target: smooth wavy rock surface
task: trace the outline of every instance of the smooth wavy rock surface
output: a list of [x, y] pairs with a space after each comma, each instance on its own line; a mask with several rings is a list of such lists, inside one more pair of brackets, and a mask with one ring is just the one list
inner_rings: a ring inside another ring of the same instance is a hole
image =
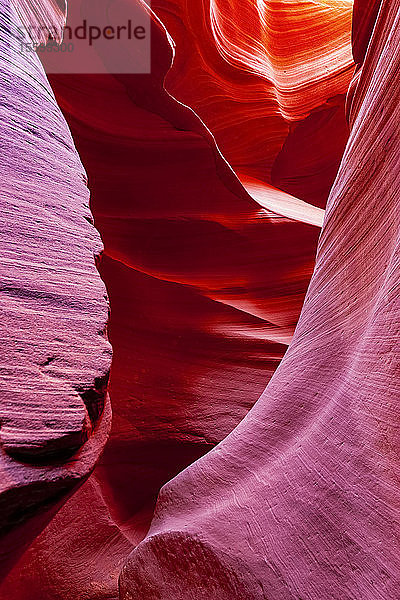
[[[220, 441], [237, 424], [258, 397], [282, 357], [295, 327], [313, 265], [316, 242], [323, 216], [322, 210], [257, 179], [247, 177], [245, 190], [221, 156], [213, 137], [196, 116], [163, 90], [164, 79], [172, 64], [172, 49], [164, 27], [154, 18], [152, 37], [152, 74], [148, 76], [93, 77], [53, 76], [51, 80], [89, 174], [94, 216], [106, 248], [101, 272], [107, 284], [111, 303], [110, 335], [115, 351], [110, 387], [114, 411], [113, 432], [103, 460], [105, 478], [116, 516], [123, 521], [142, 507], [145, 498], [153, 498], [160, 485], [176, 471]], [[345, 89], [352, 68], [349, 54], [350, 8], [342, 4], [326, 9], [338, 48], [338, 62], [331, 74], [334, 81], [328, 91], [324, 72], [318, 73], [319, 83], [300, 79], [299, 88], [313, 87], [314, 105], [304, 110], [301, 116]], [[189, 91], [199, 88], [207, 95], [207, 84], [200, 86], [193, 73], [190, 81], [184, 71], [181, 82]], [[298, 141], [287, 147], [279, 173], [285, 173], [285, 161], [294, 152], [299, 156]], [[336, 119], [338, 104], [321, 111], [322, 121]], [[125, 483], [127, 468], [138, 485], [135, 497]], [[304, 129], [297, 134], [302, 144], [311, 130], [318, 129], [304, 120]], [[333, 153], [338, 162], [346, 137], [344, 133]], [[130, 455], [131, 466], [119, 466], [120, 455]], [[162, 454], [166, 460], [154, 467], [152, 458]], [[182, 53], [177, 45], [174, 56], [173, 71]], [[184, 6], [186, 18], [192, 18], [192, 4]], [[168, 75], [167, 92], [175, 93]], [[335, 121], [339, 132], [344, 115]], [[155, 5], [155, 10], [170, 25], [167, 18]], [[235, 83], [240, 86], [239, 65]], [[319, 12], [314, 28], [322, 20]], [[314, 148], [322, 145], [323, 135]]]
[[[3, 585], [4, 594], [14, 594], [14, 600], [36, 600], [39, 589], [42, 600], [71, 599], [78, 595], [92, 599], [116, 597], [118, 572], [130, 551], [146, 534], [160, 486], [214, 446], [236, 426], [259, 397], [279, 363], [292, 336], [312, 271], [323, 211], [302, 200], [294, 177], [295, 196], [247, 176], [248, 194], [221, 155], [213, 137], [195, 113], [171, 97], [162, 86], [174, 53], [164, 28], [154, 16], [152, 32], [152, 74], [136, 76], [51, 76], [51, 81], [59, 103], [67, 119], [89, 177], [92, 210], [106, 249], [100, 267], [109, 292], [111, 307], [109, 334], [115, 351], [109, 388], [113, 407], [113, 425], [109, 443], [90, 480], [72, 497], [27, 551]], [[312, 160], [324, 138], [317, 133], [312, 115], [285, 150], [279, 172], [284, 174], [292, 154], [299, 156], [297, 145], [312, 135], [308, 160]], [[334, 118], [339, 131], [345, 117], [336, 117], [341, 100], [315, 118], [317, 123]], [[85, 522], [81, 517], [82, 501], [95, 506]], [[348, 133], [334, 149], [337, 165]], [[71, 555], [77, 537], [85, 551]], [[314, 179], [314, 196], [321, 199], [321, 189]], [[111, 554], [113, 566], [108, 574], [106, 566]], [[318, 171], [309, 170], [310, 176], [318, 179]]]
[[[342, 98], [334, 99], [321, 111], [293, 125], [294, 137], [289, 137], [275, 166], [275, 180], [291, 187], [289, 194], [254, 177], [246, 176], [248, 194], [222, 157], [213, 136], [193, 112], [174, 100], [163, 88], [163, 80], [171, 65], [173, 52], [164, 27], [154, 18], [152, 33], [152, 74], [148, 76], [52, 76], [51, 82], [66, 117], [89, 176], [93, 214], [106, 246], [100, 268], [109, 292], [111, 307], [109, 331], [114, 350], [110, 387], [113, 409], [113, 428], [106, 451], [88, 482], [72, 497], [22, 557], [3, 586], [4, 593], [20, 600], [51, 600], [57, 595], [64, 600], [80, 596], [92, 599], [117, 597], [117, 576], [128, 553], [146, 535], [158, 490], [165, 482], [220, 441], [237, 425], [261, 394], [280, 361], [293, 334], [314, 263], [315, 249], [324, 212], [307, 202], [323, 205], [347, 138]], [[343, 60], [343, 76], [335, 70], [332, 92], [322, 92], [316, 102], [325, 103], [329, 95], [343, 92], [351, 70], [351, 59]], [[293, 155], [308, 165], [308, 183], [301, 176], [286, 177]], [[348, 10], [336, 14], [344, 30], [342, 57], [348, 54], [350, 25]], [[332, 165], [321, 179], [319, 166], [312, 168], [317, 156]], [[337, 137], [330, 150], [324, 142], [333, 124]], [[90, 519], [81, 519], [82, 501], [91, 506]], [[189, 91], [197, 86], [197, 79], [185, 80]], [[273, 128], [263, 131], [269, 145]], [[321, 123], [326, 123], [325, 136], [317, 133]], [[239, 65], [234, 80], [240, 86]], [[74, 553], [77, 538], [82, 551]], [[263, 80], [262, 87], [274, 87]]]
[[175, 44], [174, 64], [166, 79], [166, 88], [177, 98], [193, 108], [212, 132], [221, 151], [245, 185], [248, 177], [272, 184], [318, 206], [324, 207], [344, 149], [348, 134], [343, 108], [343, 103], [353, 69], [350, 41], [352, 2], [347, 0], [317, 2], [231, 0], [156, 0], [151, 5], [166, 27]]
[[121, 598], [237, 599], [356, 600], [395, 600], [400, 597], [400, 561], [398, 427], [400, 306], [399, 301], [400, 178], [398, 124], [400, 119], [399, 84], [400, 2], [383, 0], [352, 100], [350, 112], [351, 135], [329, 200], [315, 270], [292, 344], [262, 396], [240, 425], [217, 447], [162, 488], [149, 534], [128, 559], [121, 576]]
[[359, 65], [363, 63], [370, 40], [381, 4], [381, 0], [357, 0], [355, 3], [353, 13], [352, 40], [353, 54], [356, 64]]
[[[29, 540], [29, 524], [24, 535], [12, 537], [12, 530], [29, 516], [48, 510], [52, 504], [90, 472], [104, 443], [109, 415], [102, 418], [111, 353], [105, 334], [107, 307], [104, 288], [95, 266], [94, 254], [101, 250], [99, 236], [92, 224], [88, 205], [89, 193], [85, 183], [86, 177], [67, 127], [35, 53], [21, 53], [21, 24], [12, 6], [5, 0], [0, 1], [0, 81], [2, 96], [0, 117], [1, 159], [1, 188], [0, 245], [2, 258], [0, 272], [1, 348], [0, 367], [0, 531], [3, 537], [0, 545], [0, 563], [12, 555], [21, 540], [25, 543]], [[3, 536], [9, 530], [11, 538]]]
[[[218, 151], [212, 136], [193, 112], [172, 98], [161, 85], [173, 57], [164, 28], [154, 21], [152, 34], [153, 66], [151, 75], [108, 77], [52, 76], [51, 82], [70, 125], [89, 176], [95, 222], [102, 235], [106, 250], [100, 268], [109, 292], [111, 307], [110, 338], [115, 350], [110, 385], [113, 408], [113, 427], [110, 441], [97, 470], [115, 518], [121, 524], [151, 505], [163, 483], [226, 436], [257, 400], [286, 350], [299, 314], [313, 266], [316, 245], [323, 212], [272, 187], [259, 203], [248, 195]], [[87, 98], [97, 99], [88, 105]]]
[[[120, 590], [123, 600], [175, 598], [298, 600], [398, 600], [398, 565], [395, 456], [396, 338], [399, 329], [395, 295], [398, 222], [395, 125], [398, 121], [394, 16], [386, 6], [363, 67], [364, 53], [356, 54], [357, 39], [367, 48], [376, 14], [366, 2], [356, 4], [353, 37], [358, 68], [347, 106], [353, 130], [329, 204], [315, 275], [294, 342], [260, 401], [238, 428], [220, 445], [162, 489], [152, 527], [144, 542], [160, 486], [226, 437], [254, 404], [277, 367], [291, 339], [311, 274], [325, 200], [349, 135], [343, 114], [343, 97], [353, 68], [349, 52], [351, 4], [333, 1], [244, 3], [156, 2], [152, 30], [152, 75], [123, 76], [54, 76], [50, 79], [87, 171], [95, 220], [106, 247], [99, 266], [109, 292], [111, 308], [109, 331], [114, 350], [110, 387], [114, 416], [110, 440], [90, 479], [70, 498], [20, 558], [0, 588], [0, 597], [15, 600], [117, 600], [118, 576], [125, 561]], [[248, 16], [250, 39], [241, 20], [231, 18], [240, 10]], [[292, 83], [286, 87], [284, 71], [288, 65]]]

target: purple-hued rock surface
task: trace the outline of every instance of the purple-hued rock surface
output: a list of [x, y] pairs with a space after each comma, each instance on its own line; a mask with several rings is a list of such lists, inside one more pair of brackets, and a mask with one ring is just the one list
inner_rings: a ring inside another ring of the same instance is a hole
[[[36, 53], [22, 51], [23, 36], [20, 22], [12, 5], [6, 0], [0, 0], [0, 85], [1, 89], [0, 132], [1, 157], [0, 168], [0, 251], [1, 255], [0, 276], [1, 349], [0, 354], [0, 531], [5, 534], [67, 491], [89, 473], [105, 441], [110, 412], [106, 404], [106, 390], [111, 351], [105, 332], [108, 310], [104, 286], [96, 269], [95, 257], [102, 249], [98, 233], [91, 223], [86, 176], [65, 121], [58, 107]], [[4, 562], [19, 544], [7, 538], [0, 543], [0, 559]]]
[[220, 445], [162, 488], [151, 527], [146, 538], [133, 552], [122, 570], [120, 593], [123, 600], [141, 599], [218, 600], [230, 599], [299, 600], [396, 600], [400, 598], [399, 447], [398, 405], [400, 394], [399, 340], [400, 336], [400, 213], [399, 209], [400, 35], [400, 2], [383, 0], [349, 107], [351, 133], [328, 204], [314, 272], [294, 337], [282, 362], [259, 401], [242, 422]]
[[[0, 407], [0, 514], [2, 526], [0, 600], [395, 600], [400, 600], [399, 401], [400, 394], [399, 209], [400, 0], [355, 0], [351, 56], [351, 0], [152, 0], [152, 69], [150, 74], [50, 75], [52, 92], [36, 56], [21, 51], [16, 13], [0, 0], [3, 27], [0, 31], [3, 153], [0, 298], [4, 331]], [[108, 330], [114, 353], [108, 389], [113, 411], [111, 432], [103, 454], [111, 412], [104, 398], [110, 350], [104, 336], [107, 306], [92, 256], [102, 248], [91, 224], [85, 176], [74, 142], [88, 174], [93, 218], [105, 246], [98, 265], [111, 301]], [[15, 0], [22, 20], [62, 24], [64, 17], [55, 0]], [[96, 0], [96, 7], [107, 8], [110, 0]], [[142, 8], [142, 0], [126, 0]]]

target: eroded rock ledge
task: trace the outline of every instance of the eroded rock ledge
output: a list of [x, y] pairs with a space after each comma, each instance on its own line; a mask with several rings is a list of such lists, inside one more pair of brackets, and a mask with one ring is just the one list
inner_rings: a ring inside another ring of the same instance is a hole
[[98, 233], [90, 223], [89, 198], [86, 176], [65, 121], [59, 109], [37, 56], [21, 50], [22, 35], [17, 14], [7, 0], [0, 0], [0, 84], [3, 96], [0, 117], [1, 158], [0, 271], [1, 352], [0, 361], [0, 531], [3, 537], [0, 547], [0, 561], [5, 562], [21, 544], [29, 541], [29, 525], [20, 541], [11, 531], [27, 518], [49, 510], [53, 501], [58, 501], [90, 472], [105, 442], [110, 419], [106, 390], [111, 354], [105, 331], [108, 311], [105, 289], [95, 266], [95, 257], [102, 249]]

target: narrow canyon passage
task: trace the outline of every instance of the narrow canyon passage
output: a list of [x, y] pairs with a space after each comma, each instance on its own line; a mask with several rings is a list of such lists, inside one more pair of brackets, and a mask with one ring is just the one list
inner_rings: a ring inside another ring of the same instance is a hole
[[[253, 2], [153, 0], [151, 16], [151, 72], [147, 74], [48, 74], [49, 84], [34, 54], [23, 65], [16, 46], [13, 61], [35, 87], [38, 100], [30, 118], [38, 122], [41, 102], [53, 122], [28, 134], [48, 139], [45, 162], [32, 161], [32, 190], [50, 189], [78, 221], [76, 252], [70, 243], [70, 255], [58, 254], [59, 265], [100, 251], [84, 205], [88, 198], [79, 156], [87, 173], [92, 215], [105, 248], [96, 263], [107, 290], [110, 310], [107, 334], [114, 352], [108, 388], [113, 414], [109, 437], [103, 452], [109, 413], [85, 419], [85, 433], [69, 445], [71, 454], [56, 467], [45, 460], [43, 472], [24, 466], [29, 481], [39, 473], [44, 495], [37, 504], [37, 516], [10, 532], [1, 547], [8, 573], [0, 584], [0, 598], [23, 600], [197, 599], [396, 600], [399, 596], [397, 424], [399, 304], [398, 300], [399, 176], [398, 151], [398, 2], [355, 1], [351, 38], [353, 4], [347, 0]], [[72, 327], [70, 334], [82, 340], [80, 352], [94, 360], [91, 378], [103, 383], [108, 364], [95, 361], [102, 343], [109, 361], [103, 304], [97, 349]], [[81, 208], [77, 209], [64, 185], [68, 171], [59, 171], [44, 189], [36, 165], [48, 170], [54, 155], [58, 166], [68, 164]], [[73, 494], [59, 499], [57, 514], [48, 511], [55, 499], [45, 486], [72, 471]], [[69, 293], [83, 303], [92, 320], [97, 317], [90, 304], [86, 279], [77, 292], [64, 278]], [[45, 371], [63, 369], [58, 354], [42, 358]], [[29, 159], [37, 151], [31, 141], [21, 138]], [[19, 101], [22, 109], [32, 98], [23, 85]], [[94, 286], [104, 303], [101, 281], [94, 271]], [[58, 325], [47, 323], [47, 335], [55, 339]], [[26, 167], [20, 178], [29, 204]], [[12, 457], [11, 472], [19, 473], [21, 459]], [[2, 84], [7, 80], [7, 55], [5, 51]], [[55, 233], [45, 223], [43, 228], [52, 240]], [[97, 9], [106, 11], [107, 1], [100, 0]], [[135, 6], [146, 12], [146, 4], [135, 0]], [[69, 415], [57, 401], [62, 419]], [[78, 410], [94, 411], [83, 402]], [[39, 253], [48, 243], [40, 238]], [[96, 428], [100, 417], [105, 433]], [[5, 419], [12, 412], [5, 403]]]

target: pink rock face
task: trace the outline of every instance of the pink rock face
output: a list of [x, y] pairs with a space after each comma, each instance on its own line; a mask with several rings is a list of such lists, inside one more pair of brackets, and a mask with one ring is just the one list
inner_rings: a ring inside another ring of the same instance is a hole
[[[114, 350], [110, 387], [113, 409], [113, 424], [110, 441], [96, 471], [113, 517], [136, 543], [144, 534], [142, 525], [137, 529], [137, 515], [151, 514], [159, 488], [185, 466], [213, 447], [237, 425], [260, 395], [280, 361], [291, 338], [313, 268], [315, 249], [324, 212], [277, 189], [252, 186], [259, 201], [248, 195], [218, 151], [214, 139], [196, 115], [165, 92], [161, 83], [171, 63], [171, 48], [163, 28], [154, 22], [152, 35], [153, 65], [152, 75], [109, 77], [52, 76], [51, 82], [70, 125], [90, 179], [92, 209], [106, 248], [100, 271], [107, 284], [111, 307], [109, 331]], [[88, 96], [97, 100], [92, 106], [87, 104]]]
[[397, 129], [399, 118], [399, 3], [383, 0], [350, 109], [351, 134], [328, 205], [314, 273], [292, 344], [260, 400], [236, 429], [219, 446], [163, 487], [149, 534], [128, 559], [121, 576], [121, 598], [143, 598], [216, 599], [229, 598], [378, 600], [400, 598], [398, 462], [399, 430], [396, 414], [399, 394], [399, 222], [398, 191], [400, 182]]
[[[283, 180], [291, 155], [300, 158], [299, 145], [310, 134], [315, 137], [309, 152], [321, 155], [323, 167], [308, 168], [313, 184], [301, 184], [302, 175], [291, 180], [302, 200], [246, 174], [244, 187], [223, 159], [213, 136], [219, 137], [194, 98], [198, 76], [188, 79], [184, 69], [179, 90], [175, 86], [182, 56], [180, 29], [171, 29], [166, 7], [161, 3], [154, 8], [173, 34], [177, 47], [171, 72], [172, 49], [165, 31], [154, 16], [152, 35], [152, 74], [137, 76], [104, 77], [52, 76], [51, 81], [89, 175], [95, 221], [106, 245], [101, 270], [108, 287], [111, 305], [110, 336], [115, 351], [110, 384], [114, 417], [110, 441], [97, 470], [114, 519], [124, 527], [137, 514], [151, 510], [160, 486], [173, 475], [224, 438], [242, 418], [258, 398], [279, 363], [292, 336], [313, 267], [316, 244], [324, 212], [308, 203], [309, 197], [321, 206], [334, 174], [331, 162], [337, 167], [347, 135], [344, 125], [343, 94], [351, 73], [349, 6], [335, 21], [328, 10], [334, 41], [320, 47], [317, 62], [336, 52], [340, 57], [327, 87], [324, 72], [319, 83], [302, 78], [304, 108], [299, 92], [293, 102], [303, 121], [283, 153], [273, 177]], [[249, 122], [248, 104], [228, 98], [217, 108], [221, 121], [234, 100], [248, 131], [246, 140], [260, 134], [258, 121]], [[225, 91], [232, 85], [217, 69], [223, 58], [203, 67]], [[276, 83], [257, 75], [262, 90], [260, 110], [276, 110], [265, 101]], [[269, 147], [275, 129], [264, 127], [265, 159], [272, 163]], [[211, 128], [212, 136], [198, 117], [169, 94], [189, 102]], [[326, 137], [333, 127], [339, 134], [325, 156]], [[232, 139], [241, 135], [235, 120], [225, 130]], [[328, 127], [319, 139], [313, 124], [315, 119]], [[201, 35], [189, 50], [194, 60], [197, 46], [205, 43]], [[320, 11], [311, 28], [324, 30]], [[195, 18], [188, 5], [184, 7], [184, 20]], [[197, 92], [207, 98], [209, 87], [204, 85]], [[307, 117], [314, 108], [321, 109], [309, 122]], [[240, 64], [232, 78], [240, 83]], [[310, 86], [313, 90], [313, 101], [307, 105]], [[282, 114], [277, 120], [288, 128]], [[139, 534], [129, 531], [136, 541]], [[131, 481], [136, 483], [133, 495]]]
[[1, 334], [0, 383], [0, 530], [3, 536], [0, 546], [0, 566], [13, 557], [19, 546], [29, 541], [29, 523], [24, 533], [12, 531], [24, 521], [47, 508], [86, 476], [93, 466], [105, 441], [110, 416], [108, 404], [103, 415], [111, 351], [105, 335], [107, 304], [103, 285], [96, 270], [94, 257], [102, 248], [88, 208], [89, 193], [85, 184], [86, 177], [67, 127], [36, 55], [21, 53], [20, 23], [12, 6], [1, 0], [0, 69], [2, 96], [0, 119], [0, 134], [2, 146], [0, 240], [1, 256], [0, 285]]
[[[13, 399], [5, 404], [9, 424], [2, 454], [16, 472], [40, 479], [41, 522], [32, 520], [5, 538], [9, 572], [0, 585], [0, 600], [165, 600], [396, 600], [400, 598], [397, 399], [399, 395], [398, 210], [399, 173], [397, 127], [399, 119], [399, 1], [355, 2], [353, 29], [355, 76], [350, 47], [351, 3], [343, 0], [261, 2], [153, 0], [151, 75], [51, 76], [51, 83], [89, 177], [92, 212], [106, 248], [98, 264], [110, 297], [109, 333], [114, 352], [109, 389], [114, 411], [110, 438], [100, 459], [108, 415], [96, 420], [92, 393], [82, 399], [82, 382], [93, 382], [103, 368], [103, 322], [98, 321], [102, 290], [90, 257], [97, 241], [92, 228], [80, 220], [87, 197], [81, 166], [43, 74], [38, 93], [48, 108], [41, 112], [35, 99], [29, 105], [36, 128], [44, 122], [44, 152], [37, 143], [34, 156], [28, 125], [21, 123], [21, 152], [9, 147], [10, 173], [22, 159], [23, 191], [16, 184], [8, 195], [21, 216], [15, 239], [28, 218], [36, 218], [44, 238], [26, 247], [31, 252], [26, 287], [38, 323], [20, 338], [23, 357], [34, 365], [31, 389], [41, 391], [43, 401], [31, 400], [33, 418], [14, 410]], [[81, 481], [96, 461], [95, 470], [79, 490], [49, 514], [47, 502], [69, 491], [52, 483]], [[39, 248], [46, 248], [45, 296], [33, 297]], [[44, 327], [45, 299], [57, 288], [63, 312], [54, 318], [54, 305]], [[289, 351], [313, 268], [326, 199], [336, 174], [324, 221], [315, 270]], [[15, 63], [37, 80], [38, 64], [15, 56]], [[44, 350], [60, 337], [65, 341], [55, 362]], [[20, 494], [19, 506], [27, 505], [23, 487], [13, 483], [12, 492]], [[45, 468], [22, 464], [27, 455], [46, 463]], [[9, 132], [25, 112], [18, 110], [6, 122]], [[58, 447], [63, 453], [56, 467], [46, 462]], [[34, 210], [51, 207], [50, 215], [33, 211], [30, 189], [38, 199]], [[61, 379], [64, 387], [48, 395], [48, 385]], [[346, 104], [352, 135], [344, 118], [344, 95], [350, 85]], [[25, 267], [17, 250], [13, 274]], [[79, 272], [64, 267], [79, 262]]]

